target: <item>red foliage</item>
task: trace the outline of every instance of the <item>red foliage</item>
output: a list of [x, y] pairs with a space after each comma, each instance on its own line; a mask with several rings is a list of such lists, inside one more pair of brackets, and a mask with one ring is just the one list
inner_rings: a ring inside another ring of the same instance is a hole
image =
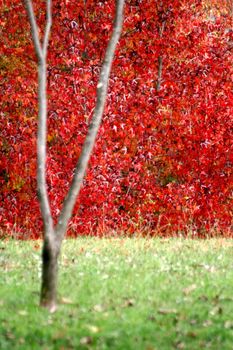
[[[127, 3], [125, 17], [124, 30], [116, 56], [111, 77], [107, 104], [103, 123], [83, 188], [70, 224], [69, 235], [102, 234], [114, 230], [132, 233], [138, 230], [145, 233], [167, 235], [179, 233], [186, 235], [191, 232], [198, 235], [211, 234], [214, 230], [223, 235], [232, 234], [232, 192], [233, 184], [232, 167], [233, 129], [232, 116], [233, 102], [232, 77], [232, 55], [233, 43], [230, 15], [218, 13], [211, 17], [204, 6], [204, 1], [193, 1], [192, 6], [188, 0], [166, 0], [152, 4], [135, 0]], [[87, 1], [85, 7], [83, 2], [54, 0], [53, 11], [53, 28], [49, 53], [48, 80], [49, 109], [48, 130], [48, 183], [53, 212], [56, 218], [68, 188], [94, 106], [96, 84], [101, 63], [112, 25], [113, 1]], [[1, 228], [5, 231], [18, 231], [21, 238], [38, 238], [41, 234], [41, 222], [36, 195], [36, 149], [35, 144], [37, 105], [36, 90], [36, 66], [26, 14], [21, 3], [9, 0], [2, 4], [3, 14], [1, 19], [3, 48], [0, 64], [2, 79], [0, 89], [2, 105], [0, 116], [1, 125], [0, 196], [2, 205], [0, 211]], [[163, 64], [161, 89], [157, 89], [159, 57]], [[39, 25], [43, 29], [44, 11], [39, 6], [36, 10]]]

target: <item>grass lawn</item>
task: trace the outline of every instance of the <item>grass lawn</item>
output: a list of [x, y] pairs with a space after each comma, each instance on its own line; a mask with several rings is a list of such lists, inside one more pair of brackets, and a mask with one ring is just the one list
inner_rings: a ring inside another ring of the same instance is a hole
[[0, 241], [0, 264], [1, 268], [0, 289], [0, 349], [44, 350], [55, 349], [65, 350], [74, 349], [154, 350], [185, 349], [189, 350], [197, 349], [233, 350], [233, 241], [221, 239], [206, 240], [154, 239], [107, 239], [82, 238], [75, 240], [68, 240], [64, 242], [60, 264], [59, 285], [59, 310], [53, 315], [38, 307], [40, 280], [40, 242]]

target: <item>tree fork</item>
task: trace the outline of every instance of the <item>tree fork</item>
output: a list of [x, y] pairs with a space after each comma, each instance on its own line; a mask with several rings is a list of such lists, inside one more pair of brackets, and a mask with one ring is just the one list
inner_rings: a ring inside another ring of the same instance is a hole
[[58, 259], [60, 252], [62, 241], [65, 235], [72, 212], [84, 178], [87, 167], [103, 115], [107, 92], [109, 77], [116, 47], [121, 33], [123, 20], [124, 0], [116, 0], [116, 5], [115, 16], [112, 35], [107, 47], [97, 87], [97, 99], [94, 112], [82, 150], [81, 154], [76, 167], [72, 183], [65, 200], [55, 229], [47, 190], [46, 175], [46, 150], [47, 128], [47, 71], [46, 67], [47, 61], [47, 51], [52, 20], [51, 9], [51, 0], [46, 0], [46, 24], [42, 44], [39, 38], [39, 32], [31, 0], [24, 0], [31, 28], [33, 42], [38, 61], [38, 86], [39, 108], [38, 122], [37, 145], [37, 183], [40, 207], [44, 226], [44, 243], [42, 253], [42, 279], [40, 305], [46, 308], [51, 312], [56, 311], [57, 298]]

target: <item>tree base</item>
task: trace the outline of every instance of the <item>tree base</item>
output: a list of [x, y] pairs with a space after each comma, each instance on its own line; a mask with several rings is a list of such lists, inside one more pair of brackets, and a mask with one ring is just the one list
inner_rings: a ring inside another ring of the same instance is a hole
[[57, 303], [55, 301], [41, 300], [40, 302], [40, 306], [43, 308], [47, 309], [50, 313], [52, 313], [56, 312], [57, 308]]

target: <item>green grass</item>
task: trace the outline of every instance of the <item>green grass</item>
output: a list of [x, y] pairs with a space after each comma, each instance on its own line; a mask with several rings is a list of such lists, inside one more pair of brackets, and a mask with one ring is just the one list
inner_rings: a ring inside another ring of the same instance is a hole
[[0, 289], [0, 349], [44, 350], [55, 349], [66, 350], [73, 349], [156, 350], [185, 349], [189, 350], [197, 349], [233, 350], [233, 240], [208, 240], [204, 241], [172, 239], [168, 240], [150, 239], [109, 239], [81, 238], [76, 240], [68, 240], [64, 242], [60, 265], [59, 284], [59, 310], [53, 315], [38, 307], [40, 280], [40, 242], [22, 242], [16, 241], [0, 242], [0, 264], [1, 268]]

